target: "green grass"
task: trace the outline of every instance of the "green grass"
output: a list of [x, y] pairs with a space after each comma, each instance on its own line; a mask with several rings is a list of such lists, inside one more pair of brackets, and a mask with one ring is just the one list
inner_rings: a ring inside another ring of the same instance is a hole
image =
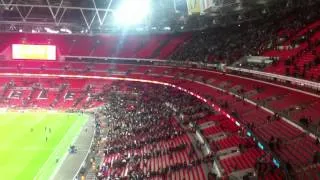
[[[88, 118], [78, 114], [71, 114], [54, 112], [26, 112], [22, 113], [18, 112], [6, 112], [4, 113], [0, 113], [0, 179], [11, 180], [24, 180], [39, 179], [47, 180], [62, 161], [63, 156], [68, 150], [68, 148], [78, 134]], [[49, 130], [45, 131], [45, 127], [51, 128], [51, 134]], [[48, 141], [46, 143], [46, 137], [48, 137]], [[61, 160], [57, 163], [57, 158]]]

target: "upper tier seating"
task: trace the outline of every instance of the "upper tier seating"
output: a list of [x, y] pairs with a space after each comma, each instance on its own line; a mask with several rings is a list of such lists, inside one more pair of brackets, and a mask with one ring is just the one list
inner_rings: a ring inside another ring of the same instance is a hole
[[[30, 34], [21, 34], [11, 33], [9, 34], [0, 34], [2, 43], [0, 45], [0, 52], [10, 57], [11, 44], [49, 44], [57, 46], [58, 55], [63, 56], [82, 56], [105, 57], [135, 58], [150, 58], [167, 59], [180, 44], [190, 38], [190, 33], [185, 33], [177, 35], [170, 34], [148, 35], [129, 35], [125, 36], [107, 35], [97, 35], [93, 36], [77, 35], [52, 35]], [[159, 54], [156, 56], [153, 54]]]
[[304, 25], [316, 22], [309, 27], [313, 28], [318, 27], [319, 23], [314, 21], [319, 20], [319, 2], [301, 1], [298, 3], [294, 3], [290, 9], [284, 2], [280, 2], [269, 9], [272, 15], [267, 16], [260, 20], [227, 26], [225, 27], [212, 29], [194, 33], [191, 40], [184, 44], [170, 57], [175, 60], [186, 60], [206, 62], [219, 62], [223, 61], [224, 63], [231, 64], [244, 56], [257, 55], [271, 55], [276, 53], [279, 56], [287, 56], [296, 54], [298, 50], [293, 50], [279, 54], [278, 52], [264, 52], [268, 49], [277, 49], [278, 44], [278, 39], [281, 39], [281, 45], [288, 45], [294, 42], [299, 37], [307, 33], [308, 29]]
[[[280, 43], [276, 46], [280, 46], [284, 49], [271, 50], [264, 52], [263, 56], [279, 57], [279, 61], [270, 66], [265, 69], [265, 71], [278, 74], [292, 76], [311, 80], [316, 81], [320, 80], [320, 75], [318, 70], [320, 62], [319, 60], [320, 56], [319, 49], [320, 51], [320, 33], [319, 35], [320, 27], [320, 20], [315, 20], [315, 21], [302, 27], [294, 33], [290, 34], [286, 41], [278, 42]], [[281, 39], [281, 37], [278, 38]]]

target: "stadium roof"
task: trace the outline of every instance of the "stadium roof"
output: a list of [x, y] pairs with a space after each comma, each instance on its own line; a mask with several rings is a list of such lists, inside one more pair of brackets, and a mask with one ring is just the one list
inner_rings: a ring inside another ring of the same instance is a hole
[[[104, 32], [113, 31], [118, 27], [114, 19], [117, 10], [123, 5], [134, 1], [118, 0], [0, 0], [0, 25], [6, 25], [5, 27], [12, 31], [30, 31], [30, 28], [35, 31], [40, 31], [40, 29], [45, 27], [49, 28], [53, 31], [60, 30], [55, 28], [64, 28], [79, 32], [84, 31], [93, 30], [98, 31], [102, 29]], [[139, 24], [139, 28], [147, 28], [144, 26], [154, 26], [165, 25], [173, 19], [178, 16], [174, 9], [174, 5], [172, 4], [172, 0], [163, 0], [159, 1], [151, 0], [153, 2], [149, 5], [162, 11], [153, 11], [151, 16]], [[141, 13], [146, 11], [143, 2], [150, 1], [148, 0], [139, 0], [140, 3], [134, 3], [133, 11]], [[158, 21], [153, 21], [154, 18]], [[157, 18], [161, 16], [161, 19]]]
[[[130, 23], [138, 23], [133, 27], [136, 31], [149, 32], [190, 30], [191, 29], [207, 27], [213, 24], [222, 24], [228, 22], [236, 23], [254, 18], [258, 18], [258, 14], [263, 14], [261, 9], [265, 10], [267, 3], [277, 1], [275, 0], [213, 0], [214, 5], [202, 12], [202, 16], [188, 16], [186, 0], [87, 0], [0, 0], [0, 31], [23, 32], [32, 32], [36, 33], [40, 32], [59, 33], [83, 33], [96, 32], [100, 33], [111, 32], [117, 32], [123, 28], [117, 21], [120, 16], [125, 15], [120, 21]], [[137, 22], [133, 21], [133, 15], [146, 15], [147, 9], [145, 3], [150, 1], [150, 14], [142, 20]], [[130, 2], [126, 9], [118, 10]], [[258, 9], [257, 14], [247, 13]]]

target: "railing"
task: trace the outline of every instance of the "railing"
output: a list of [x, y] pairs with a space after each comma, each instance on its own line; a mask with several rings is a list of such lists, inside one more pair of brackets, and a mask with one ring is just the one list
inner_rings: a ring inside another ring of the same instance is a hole
[[270, 73], [253, 70], [241, 68], [231, 67], [229, 66], [225, 68], [230, 71], [244, 73], [249, 74], [252, 76], [259, 77], [263, 79], [270, 80], [275, 80], [281, 82], [288, 82], [293, 85], [297, 85], [303, 87], [307, 87], [316, 90], [320, 90], [320, 83], [315, 82], [301, 79], [287, 76]]
[[91, 62], [106, 62], [104, 63], [111, 62], [118, 62], [116, 61], [122, 62], [126, 62], [130, 64], [146, 64], [159, 65], [178, 66], [187, 67], [206, 68], [216, 68], [218, 64], [212, 64], [199, 62], [183, 61], [170, 60], [154, 59], [133, 58], [127, 58], [107, 57], [102, 57], [82, 56], [61, 56], [61, 60], [68, 61], [73, 61], [84, 62], [82, 61]]
[[63, 60], [72, 59], [77, 59], [81, 61], [82, 60], [100, 60], [104, 61], [113, 60], [120, 60], [133, 61], [140, 62], [138, 61], [153, 62], [167, 62], [170, 60], [153, 59], [134, 58], [123, 58], [111, 57], [107, 57], [91, 56], [61, 56]]

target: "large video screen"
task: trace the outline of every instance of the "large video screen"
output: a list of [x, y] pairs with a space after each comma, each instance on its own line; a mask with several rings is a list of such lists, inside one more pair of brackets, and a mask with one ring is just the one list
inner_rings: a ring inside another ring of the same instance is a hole
[[14, 59], [33, 60], [56, 60], [56, 46], [52, 45], [35, 45], [17, 44], [13, 44], [12, 47], [12, 58]]

